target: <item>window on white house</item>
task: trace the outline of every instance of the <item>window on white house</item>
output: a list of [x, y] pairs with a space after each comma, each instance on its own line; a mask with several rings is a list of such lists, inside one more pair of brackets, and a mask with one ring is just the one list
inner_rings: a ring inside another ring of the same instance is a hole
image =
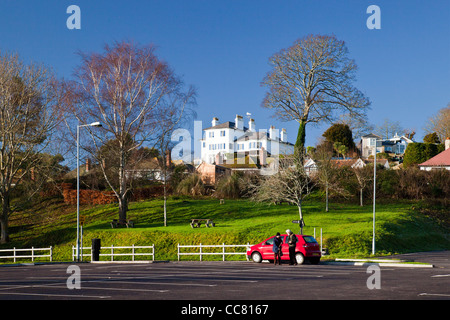
[[225, 130], [221, 130], [220, 132], [220, 136], [223, 136], [224, 138], [225, 134]]

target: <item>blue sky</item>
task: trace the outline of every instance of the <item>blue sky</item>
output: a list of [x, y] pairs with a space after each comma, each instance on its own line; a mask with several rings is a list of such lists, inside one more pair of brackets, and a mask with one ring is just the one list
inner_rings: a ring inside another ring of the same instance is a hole
[[[254, 0], [146, 0], [110, 1], [20, 0], [0, 0], [0, 51], [18, 52], [24, 60], [41, 62], [52, 67], [59, 77], [70, 78], [79, 61], [76, 51], [101, 51], [105, 43], [124, 40], [133, 40], [143, 44], [153, 43], [158, 46], [158, 56], [167, 61], [184, 80], [198, 89], [197, 119], [203, 121], [203, 127], [210, 126], [212, 117], [217, 116], [222, 121], [233, 121], [236, 114], [252, 113], [257, 129], [273, 126], [287, 128], [289, 140], [294, 143], [298, 127], [296, 122], [283, 123], [271, 117], [272, 113], [260, 107], [266, 90], [259, 85], [269, 69], [268, 58], [283, 48], [289, 47], [295, 40], [309, 34], [333, 34], [346, 42], [350, 57], [354, 59], [359, 67], [356, 86], [372, 100], [369, 121], [376, 126], [388, 118], [416, 131], [416, 141], [423, 140], [425, 121], [450, 102], [450, 0], [417, 1], [381, 0], [316, 0], [280, 0], [276, 1]], [[381, 30], [370, 30], [366, 27], [367, 7], [373, 3], [381, 8]], [[65, 10], [74, 3], [81, 8], [81, 30], [68, 30], [66, 26], [68, 15]], [[307, 127], [307, 145], [315, 145], [319, 136], [330, 126], [324, 124], [317, 128]]]

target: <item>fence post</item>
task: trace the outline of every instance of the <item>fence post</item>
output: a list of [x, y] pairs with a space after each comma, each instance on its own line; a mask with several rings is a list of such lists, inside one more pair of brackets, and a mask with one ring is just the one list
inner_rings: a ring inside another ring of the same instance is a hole
[[202, 245], [200, 242], [200, 263], [202, 260]]
[[32, 246], [31, 249], [31, 257], [33, 263], [34, 261], [34, 246]]
[[[248, 250], [250, 247], [249, 241], [247, 244], [246, 250]], [[248, 255], [246, 253], [246, 260], [249, 261]]]
[[115, 246], [111, 245], [111, 261], [114, 261], [113, 256], [114, 258], [114, 247]]
[[223, 255], [223, 263], [225, 260], [225, 245], [223, 242], [223, 251], [222, 249]]
[[322, 252], [323, 247], [322, 246], [322, 229], [321, 227], [320, 240], [320, 251]]
[[132, 246], [132, 261], [135, 261], [135, 252], [134, 243]]
[[155, 261], [155, 246], [153, 243], [152, 247], [153, 251], [152, 257], [152, 261]]
[[14, 246], [13, 251], [14, 262], [16, 262], [16, 249]]
[[177, 253], [178, 261], [180, 261], [180, 246], [178, 242], [177, 247]]
[[50, 262], [52, 262], [52, 257], [53, 251], [52, 246], [50, 246]]

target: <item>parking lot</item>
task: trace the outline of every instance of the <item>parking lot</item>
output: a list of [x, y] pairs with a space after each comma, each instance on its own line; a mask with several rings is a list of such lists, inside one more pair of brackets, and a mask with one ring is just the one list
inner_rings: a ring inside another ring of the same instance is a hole
[[76, 275], [67, 271], [71, 264], [52, 264], [0, 267], [0, 300], [26, 300], [30, 299], [47, 300], [73, 300], [77, 299], [88, 300], [126, 299], [141, 300], [182, 300], [186, 301], [217, 300], [271, 300], [374, 299], [378, 300], [397, 299], [417, 299], [421, 300], [436, 299], [450, 299], [450, 251], [414, 255], [405, 256], [416, 260], [435, 264], [435, 268], [382, 267], [380, 272], [381, 288], [372, 290], [367, 287], [367, 281], [371, 274], [367, 272], [367, 266], [330, 265], [326, 264], [290, 266], [286, 264], [279, 266], [274, 266], [268, 263], [236, 262], [170, 262], [130, 264], [108, 263], [78, 263], [80, 269], [79, 280], [80, 289], [69, 289], [67, 284], [69, 277]]

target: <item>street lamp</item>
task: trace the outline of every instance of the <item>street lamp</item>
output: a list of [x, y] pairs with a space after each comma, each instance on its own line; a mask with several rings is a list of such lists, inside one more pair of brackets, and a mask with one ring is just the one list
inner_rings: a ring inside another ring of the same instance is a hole
[[375, 255], [375, 219], [376, 205], [375, 200], [376, 202], [376, 169], [377, 149], [377, 142], [383, 140], [379, 140], [375, 139], [374, 156], [374, 184], [373, 197], [373, 228], [372, 247], [372, 255]]
[[90, 124], [81, 125], [77, 125], [77, 140], [76, 138], [77, 146], [77, 233], [76, 250], [77, 262], [81, 261], [80, 260], [80, 221], [79, 200], [79, 183], [80, 179], [79, 160], [79, 132], [81, 127], [100, 127], [102, 126], [100, 122], [94, 122]]

